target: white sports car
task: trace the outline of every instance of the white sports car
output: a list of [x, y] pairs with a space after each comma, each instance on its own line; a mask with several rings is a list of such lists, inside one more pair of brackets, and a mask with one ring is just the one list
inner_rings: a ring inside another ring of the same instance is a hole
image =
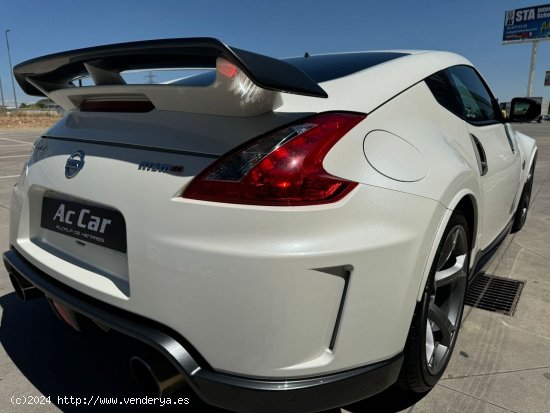
[[[516, 232], [523, 226], [528, 210], [537, 150], [534, 140], [514, 130], [510, 123], [535, 119], [540, 113], [540, 105], [527, 99], [514, 98], [510, 115], [505, 118], [485, 81], [466, 58], [447, 52], [362, 52], [299, 57], [281, 60], [230, 47], [210, 37], [136, 42], [69, 51], [27, 61], [15, 67], [14, 74], [25, 93], [52, 98], [68, 112], [38, 140], [13, 192], [11, 207], [10, 249], [2, 255], [16, 292], [25, 300], [44, 295], [61, 318], [80, 331], [94, 324], [122, 332], [151, 345], [150, 354], [130, 361], [136, 378], [143, 387], [165, 396], [187, 385], [209, 404], [237, 411], [314, 411], [344, 405], [380, 392], [394, 383], [415, 392], [426, 392], [438, 381], [449, 362], [460, 326], [467, 283], [478, 272], [511, 229]], [[202, 73], [165, 84], [126, 84], [123, 75], [129, 71], [169, 68], [201, 69]], [[86, 75], [92, 82], [82, 87]]]

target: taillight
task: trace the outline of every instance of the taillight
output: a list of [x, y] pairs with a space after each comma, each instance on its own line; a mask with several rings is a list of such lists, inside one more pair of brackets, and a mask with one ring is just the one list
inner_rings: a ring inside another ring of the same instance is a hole
[[288, 206], [323, 204], [337, 201], [350, 192], [358, 184], [331, 175], [324, 170], [322, 163], [327, 153], [345, 134], [367, 116], [363, 114], [349, 113], [325, 113], [310, 117], [249, 142], [243, 145], [220, 159], [194, 178], [181, 196], [187, 198], [217, 202], [261, 205]]

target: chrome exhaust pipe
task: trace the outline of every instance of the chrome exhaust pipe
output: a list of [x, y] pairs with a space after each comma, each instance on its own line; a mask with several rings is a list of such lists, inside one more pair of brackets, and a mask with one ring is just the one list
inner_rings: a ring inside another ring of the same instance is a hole
[[28, 281], [23, 277], [14, 273], [15, 272], [9, 271], [9, 277], [13, 287], [17, 295], [20, 299], [24, 301], [28, 301], [35, 298], [38, 298], [44, 295], [42, 291], [37, 288]]
[[179, 373], [169, 360], [161, 356], [145, 355], [143, 356], [133, 356], [130, 360], [130, 365], [133, 377], [139, 386], [148, 394], [154, 395], [158, 397], [165, 397], [186, 386], [183, 375]]

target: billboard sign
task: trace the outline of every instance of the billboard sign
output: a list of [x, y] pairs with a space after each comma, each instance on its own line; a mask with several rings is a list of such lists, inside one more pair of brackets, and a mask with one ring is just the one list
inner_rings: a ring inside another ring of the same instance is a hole
[[544, 5], [506, 11], [505, 16], [503, 36], [503, 41], [525, 41], [543, 39], [550, 39], [550, 4]]

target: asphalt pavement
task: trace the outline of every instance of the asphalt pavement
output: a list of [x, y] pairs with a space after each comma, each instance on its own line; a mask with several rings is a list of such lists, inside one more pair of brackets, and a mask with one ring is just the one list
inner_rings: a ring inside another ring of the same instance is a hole
[[[393, 387], [379, 395], [344, 408], [341, 412], [360, 413], [369, 412], [505, 413], [549, 413], [550, 407], [550, 122], [518, 125], [517, 129], [537, 139], [539, 151], [530, 212], [524, 230], [508, 236], [486, 271], [487, 275], [519, 280], [525, 283], [514, 314], [510, 316], [467, 306], [454, 355], [442, 379], [427, 395], [412, 397]], [[194, 394], [183, 392], [175, 396], [189, 399], [189, 403], [176, 408], [170, 407], [128, 405], [123, 398], [143, 398], [143, 394], [133, 381], [129, 371], [129, 356], [143, 351], [140, 345], [122, 336], [110, 332], [108, 341], [101, 334], [84, 337], [57, 319], [42, 298], [24, 304], [16, 297], [3, 265], [0, 269], [0, 413], [17, 412], [168, 411], [197, 412], [211, 411]], [[10, 193], [25, 160], [40, 132], [0, 131], [0, 250], [8, 247]], [[103, 400], [116, 398], [116, 409], [111, 405], [98, 408], [98, 397]], [[97, 401], [95, 406], [84, 406], [84, 399]]]

